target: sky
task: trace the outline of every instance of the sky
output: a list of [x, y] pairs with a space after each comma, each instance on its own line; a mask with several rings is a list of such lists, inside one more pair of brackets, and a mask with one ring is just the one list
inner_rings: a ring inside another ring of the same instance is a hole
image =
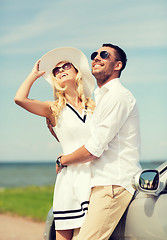
[[[0, 0], [0, 71], [1, 75], [0, 80], [0, 106], [1, 110], [0, 125], [0, 162], [15, 161], [55, 161], [56, 157], [61, 153], [61, 147], [51, 135], [46, 125], [45, 119], [41, 117], [33, 115], [21, 108], [14, 103], [14, 98], [17, 90], [21, 84], [31, 71], [36, 61], [47, 52], [55, 48], [66, 46], [78, 48], [85, 53], [91, 66], [90, 56], [92, 52], [97, 50], [104, 43], [111, 43], [120, 46], [127, 54], [128, 60], [126, 69], [122, 72], [121, 82], [125, 86], [133, 93], [137, 101], [140, 115], [141, 143], [141, 161], [150, 161], [167, 160], [167, 87], [167, 0], [119, 0], [115, 1], [111, 0], [49, 0], [35, 0]], [[41, 77], [33, 86], [30, 93], [30, 97], [44, 101], [53, 99], [51, 86]]]

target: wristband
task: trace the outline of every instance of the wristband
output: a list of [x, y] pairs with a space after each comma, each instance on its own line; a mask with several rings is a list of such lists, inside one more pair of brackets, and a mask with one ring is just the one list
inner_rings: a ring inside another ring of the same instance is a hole
[[66, 167], [61, 163], [61, 159], [62, 155], [58, 157], [56, 161], [57, 166], [61, 168], [62, 168]]

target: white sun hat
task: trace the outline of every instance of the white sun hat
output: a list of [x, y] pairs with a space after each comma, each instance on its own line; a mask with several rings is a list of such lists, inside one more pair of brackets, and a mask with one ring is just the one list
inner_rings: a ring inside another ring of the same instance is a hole
[[92, 76], [87, 58], [84, 53], [80, 50], [75, 48], [69, 47], [62, 47], [51, 50], [47, 53], [41, 57], [41, 60], [39, 64], [39, 70], [41, 71], [45, 71], [45, 73], [43, 76], [49, 83], [52, 87], [53, 86], [52, 79], [52, 71], [59, 62], [63, 61], [67, 61], [73, 64], [75, 68], [79, 69], [82, 75], [82, 79], [83, 83], [84, 93], [86, 97], [91, 96], [92, 93], [95, 87], [95, 81], [93, 76]]

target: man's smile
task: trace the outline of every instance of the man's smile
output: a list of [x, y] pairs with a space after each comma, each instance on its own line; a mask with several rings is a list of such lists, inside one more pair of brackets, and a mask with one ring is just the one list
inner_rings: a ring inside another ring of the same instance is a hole
[[94, 63], [93, 66], [92, 64], [93, 68], [99, 68], [105, 65], [102, 63], [96, 63], [98, 62]]

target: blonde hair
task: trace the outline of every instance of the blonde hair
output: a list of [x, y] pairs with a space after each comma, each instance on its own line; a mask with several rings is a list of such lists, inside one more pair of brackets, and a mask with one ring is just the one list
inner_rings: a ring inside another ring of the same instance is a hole
[[[52, 74], [53, 90], [53, 94], [55, 102], [52, 104], [51, 109], [52, 113], [55, 115], [56, 123], [58, 118], [58, 117], [63, 108], [66, 106], [67, 100], [65, 96], [66, 87], [62, 88], [59, 84], [56, 78]], [[80, 71], [74, 67], [77, 73], [76, 80], [76, 90], [78, 94], [78, 96], [81, 102], [83, 102], [86, 107], [88, 112], [93, 113], [95, 106], [95, 102], [89, 97], [85, 97], [84, 91], [83, 88], [82, 76]]]

